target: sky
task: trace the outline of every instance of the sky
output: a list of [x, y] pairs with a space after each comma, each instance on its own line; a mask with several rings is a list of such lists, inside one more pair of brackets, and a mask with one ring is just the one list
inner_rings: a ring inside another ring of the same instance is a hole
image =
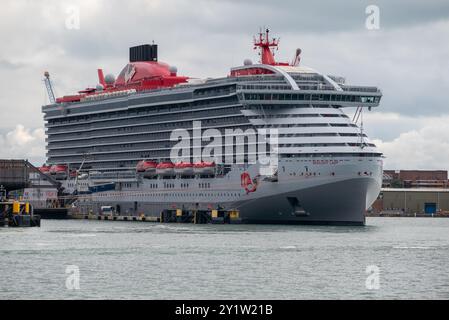
[[[261, 28], [269, 27], [273, 36], [281, 37], [276, 59], [291, 62], [296, 48], [302, 48], [302, 64], [326, 74], [343, 76], [349, 84], [378, 86], [383, 94], [380, 106], [364, 113], [364, 130], [385, 155], [385, 169], [449, 169], [449, 35], [449, 1], [385, 0], [322, 1], [208, 0], [3, 0], [0, 12], [0, 158], [27, 158], [37, 165], [45, 162], [45, 135], [41, 106], [49, 102], [42, 79], [44, 70], [50, 72], [57, 96], [73, 93], [98, 82], [96, 69], [100, 67], [116, 76], [128, 61], [128, 47], [153, 41], [159, 45], [159, 59], [177, 67], [179, 74], [201, 78], [226, 76], [231, 67], [241, 65], [247, 57], [257, 62], [258, 57], [252, 46], [252, 38]], [[374, 5], [378, 8], [378, 16], [366, 8]]]

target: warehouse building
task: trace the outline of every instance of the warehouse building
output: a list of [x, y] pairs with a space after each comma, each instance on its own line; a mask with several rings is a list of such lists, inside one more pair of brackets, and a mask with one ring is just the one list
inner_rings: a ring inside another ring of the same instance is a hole
[[402, 213], [406, 215], [423, 214], [444, 214], [449, 213], [449, 189], [445, 188], [383, 188], [378, 198], [372, 207], [373, 213], [390, 212], [394, 212], [398, 214]]

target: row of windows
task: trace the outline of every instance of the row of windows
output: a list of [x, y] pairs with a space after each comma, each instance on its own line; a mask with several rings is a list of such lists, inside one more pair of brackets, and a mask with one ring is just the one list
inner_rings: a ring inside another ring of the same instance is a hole
[[313, 172], [301, 172], [297, 174], [296, 172], [290, 172], [289, 175], [292, 176], [297, 176], [295, 175], [302, 176], [318, 176], [316, 175], [320, 176], [321, 174], [319, 171], [318, 174], [315, 172], [311, 173]]
[[[135, 142], [130, 139], [126, 140], [133, 143], [124, 143], [120, 144], [116, 143], [111, 146], [91, 146], [75, 146], [65, 145], [64, 148], [57, 148], [51, 143], [47, 155], [57, 155], [82, 154], [87, 153], [91, 154], [101, 152], [127, 151], [126, 150], [139, 148], [138, 150], [146, 149], [155, 150], [162, 150], [173, 147], [179, 141], [170, 141], [168, 136], [167, 139], [163, 139], [154, 141], [137, 141]], [[322, 136], [320, 137], [328, 136], [326, 137], [335, 136], [360, 136], [360, 134], [350, 133], [346, 134], [330, 133], [321, 133], [301, 134], [298, 133], [294, 134], [279, 134], [278, 137], [315, 137]], [[244, 141], [247, 141], [247, 137], [243, 136]], [[271, 135], [267, 135], [267, 139], [269, 139]]]
[[198, 186], [200, 188], [210, 188], [210, 183], [199, 183]]
[[199, 89], [194, 90], [194, 96], [203, 96], [220, 95], [224, 95], [232, 93], [230, 92], [235, 92], [235, 85], [232, 86], [218, 87], [209, 88]]
[[[190, 197], [188, 198], [197, 197], [237, 197], [241, 195], [239, 193], [229, 192], [210, 192], [202, 193], [204, 192], [194, 193], [189, 193], [181, 192], [183, 193], [174, 192], [170, 192], [168, 193], [160, 193], [148, 194], [142, 193], [128, 194], [130, 195], [124, 194], [120, 195], [120, 197], [126, 196], [141, 197], [143, 197], [142, 198], [151, 196], [152, 197], [174, 197], [181, 198]], [[111, 195], [104, 193], [105, 194], [100, 193], [95, 196], [100, 197], [111, 197]]]
[[271, 110], [282, 110], [289, 109], [308, 108], [315, 108], [319, 109], [328, 108], [337, 108], [340, 106], [336, 106], [327, 104], [289, 104], [288, 106], [280, 104], [269, 104], [267, 105], [253, 105], [245, 106], [245, 108], [252, 110], [264, 110], [262, 111]]
[[[116, 167], [118, 163], [118, 167], [135, 167], [136, 163], [139, 159], [166, 159], [170, 158], [170, 150], [165, 151], [152, 151], [147, 153], [135, 152], [122, 152], [114, 155], [108, 154], [92, 155], [86, 162], [86, 166], [104, 167], [103, 163], [109, 163], [108, 167]], [[50, 163], [63, 163], [67, 162], [67, 158], [68, 156], [71, 163], [79, 163], [83, 161], [83, 156], [70, 156], [58, 155], [57, 157], [53, 156], [48, 158]], [[312, 147], [327, 146], [346, 146], [346, 144], [333, 144], [330, 143], [326, 144], [282, 144], [281, 147], [304, 147], [308, 146]], [[280, 157], [290, 157], [294, 156], [301, 157], [318, 157], [324, 155], [321, 153], [306, 153], [290, 154], [281, 153]], [[360, 143], [348, 143], [347, 146], [356, 147], [361, 147]], [[347, 156], [346, 152], [341, 154], [331, 154], [334, 156]], [[363, 144], [366, 146], [375, 147], [375, 144]], [[234, 152], [233, 157], [235, 162], [239, 162], [236, 157]], [[248, 155], [250, 153], [243, 149], [244, 155]], [[225, 154], [217, 155], [217, 157], [224, 158]], [[104, 161], [106, 160], [122, 160], [120, 161]], [[367, 153], [361, 153], [363, 157]], [[123, 159], [130, 159], [128, 161]], [[358, 154], [354, 155], [358, 157]], [[89, 167], [85, 168], [89, 170]]]
[[[169, 141], [172, 131], [168, 129], [168, 131], [149, 133], [138, 133], [130, 135], [122, 136], [107, 136], [100, 138], [86, 138], [82, 140], [88, 140], [91, 142], [80, 145], [78, 140], [70, 141], [64, 141], [58, 142], [50, 141], [48, 145], [48, 150], [59, 149], [64, 149], [86, 147], [92, 147], [102, 145], [116, 145], [122, 142], [145, 143], [151, 141], [157, 142], [158, 141]], [[249, 125], [242, 125], [238, 127], [243, 131], [254, 127]], [[225, 135], [225, 129], [221, 128], [217, 128], [221, 132], [224, 137]], [[192, 129], [186, 129], [192, 136]], [[207, 127], [202, 128], [207, 130]]]
[[[174, 146], [179, 142], [177, 141], [165, 141], [168, 143], [156, 142], [151, 142], [140, 144], [124, 144], [112, 147], [101, 147], [66, 149], [58, 149], [54, 150], [52, 149], [47, 152], [47, 156], [52, 157], [63, 156], [67, 156], [71, 155], [75, 156], [87, 154], [91, 157], [91, 156], [99, 154], [100, 155], [105, 153], [112, 154], [121, 154], [125, 152], [152, 152], [157, 151], [172, 150]], [[232, 142], [224, 140], [221, 149], [223, 154], [231, 151], [235, 152], [239, 148], [244, 148], [244, 150], [248, 150], [248, 145], [258, 146], [263, 142], [262, 140], [256, 141], [249, 141], [243, 135], [242, 140], [237, 139], [233, 139]], [[190, 154], [193, 154], [193, 150], [200, 148], [202, 150], [206, 147], [207, 143], [202, 143], [201, 145], [189, 147]], [[268, 141], [267, 143], [267, 149], [269, 146]]]
[[175, 184], [174, 183], [170, 183], [164, 182], [163, 184], [165, 189], [170, 188], [175, 188]]
[[[164, 105], [146, 106], [125, 110], [105, 112], [86, 115], [75, 115], [68, 117], [63, 117], [56, 119], [50, 119], [48, 122], [48, 127], [52, 126], [72, 124], [86, 123], [98, 121], [107, 121], [117, 119], [123, 119], [129, 117], [138, 117], [146, 115], [159, 114], [163, 112], [190, 111], [203, 108], [206, 106], [216, 107], [214, 106], [225, 106], [235, 104], [237, 101], [235, 97], [225, 97], [223, 98], [219, 98], [208, 100], [200, 100], [192, 102], [176, 103]], [[152, 103], [148, 98], [142, 98], [142, 103]], [[127, 107], [127, 105], [123, 105], [123, 107]], [[134, 99], [132, 102], [136, 102]]]
[[[53, 134], [49, 133], [49, 141], [60, 141], [64, 139], [75, 138], [84, 138], [97, 137], [105, 135], [120, 135], [134, 133], [138, 133], [156, 131], [160, 131], [178, 129], [192, 128], [192, 121], [182, 121], [178, 122], [174, 122], [162, 124], [142, 125], [136, 126], [120, 127], [113, 129], [100, 129], [92, 132], [88, 130], [74, 133], [66, 133], [60, 134], [55, 140]], [[202, 119], [201, 122], [203, 126], [212, 126], [243, 125], [248, 124], [248, 120], [242, 115], [236, 115], [218, 119]]]
[[359, 137], [364, 136], [362, 137], [367, 137], [366, 133], [362, 135], [359, 133], [291, 133], [289, 134], [278, 134], [279, 139], [280, 138], [291, 137], [333, 137], [337, 136], [346, 137]]
[[[135, 159], [136, 162], [141, 159], [157, 159], [159, 158], [170, 159], [171, 148], [158, 148], [160, 149], [134, 150], [117, 150], [113, 152], [111, 151], [107, 153], [96, 153], [92, 152], [87, 158], [86, 163], [90, 163], [93, 161], [120, 159]], [[223, 157], [243, 158], [244, 156], [251, 155], [258, 156], [257, 149], [261, 150], [261, 152], [265, 152], [265, 150], [270, 150], [270, 145], [266, 144], [265, 148], [256, 143], [250, 143], [252, 144], [245, 143], [238, 147], [235, 145], [222, 146], [221, 148], [214, 149], [209, 153], [212, 157], [225, 158]], [[47, 155], [51, 163], [67, 162], [67, 156], [70, 162], [81, 161], [86, 157], [82, 155], [57, 152], [48, 152]], [[191, 156], [195, 155], [191, 147], [189, 150]], [[179, 154], [180, 158], [183, 155]], [[254, 146], [251, 148], [248, 146]]]
[[371, 143], [304, 143], [300, 144], [279, 144], [279, 147], [340, 147], [349, 146], [353, 147], [358, 146], [356, 147], [364, 146], [375, 147], [375, 145]]
[[156, 121], [146, 122], [130, 122], [130, 124], [123, 124], [119, 123], [109, 126], [85, 126], [85, 128], [75, 128], [68, 130], [65, 128], [50, 128], [46, 131], [48, 135], [63, 134], [77, 133], [78, 135], [84, 132], [91, 132], [93, 131], [98, 132], [110, 130], [114, 130], [118, 132], [131, 132], [137, 130], [143, 131], [141, 127], [170, 128], [179, 127], [183, 128], [187, 126], [197, 119], [199, 121], [203, 124], [209, 124], [207, 125], [226, 123], [229, 118], [241, 117], [240, 114], [239, 108], [235, 108], [234, 113], [227, 113], [223, 115], [213, 117], [213, 115], [203, 114], [203, 118], [198, 117], [198, 118], [190, 120], [186, 120], [178, 117], [173, 118], [169, 121], [161, 122]]
[[323, 82], [324, 80], [323, 76], [316, 74], [307, 74], [303, 73], [305, 74], [300, 74], [292, 75], [292, 77], [294, 80], [307, 81], [314, 81]]
[[380, 153], [291, 153], [289, 154], [280, 154], [281, 159], [282, 158], [293, 158], [312, 157], [312, 158], [319, 157], [379, 157], [383, 155]]
[[143, 116], [138, 118], [124, 119], [116, 119], [107, 121], [88, 123], [84, 123], [76, 125], [71, 125], [69, 129], [67, 126], [54, 128], [49, 126], [48, 132], [51, 134], [58, 133], [63, 133], [69, 131], [73, 132], [82, 130], [93, 129], [107, 128], [119, 126], [150, 124], [164, 122], [174, 122], [180, 119], [192, 119], [204, 117], [223, 116], [233, 114], [238, 114], [240, 111], [240, 106], [236, 107], [228, 108], [219, 107], [221, 108], [213, 110], [190, 111], [180, 114], [174, 114]]
[[297, 124], [271, 124], [257, 125], [258, 128], [285, 128], [304, 127], [353, 127], [357, 127], [357, 125], [350, 123], [317, 123], [301, 124], [295, 123]]
[[324, 101], [347, 102], [378, 103], [381, 97], [373, 96], [360, 96], [356, 95], [334, 94], [293, 94], [271, 93], [266, 93], [262, 94], [256, 93], [245, 93], [244, 96], [245, 100], [281, 100], [294, 101], [301, 100]]
[[336, 117], [349, 118], [347, 115], [343, 114], [267, 114], [260, 114], [262, 115], [252, 116], [248, 116], [249, 119], [253, 119], [280, 118], [307, 118], [326, 117]]

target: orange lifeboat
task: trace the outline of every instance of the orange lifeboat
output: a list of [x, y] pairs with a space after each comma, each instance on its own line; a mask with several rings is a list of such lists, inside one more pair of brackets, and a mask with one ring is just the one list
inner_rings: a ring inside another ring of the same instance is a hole
[[144, 175], [144, 177], [153, 177], [157, 174], [156, 173], [157, 162], [148, 160], [139, 161], [136, 167], [136, 171], [139, 173], [143, 173]]
[[174, 165], [172, 162], [168, 161], [163, 161], [156, 166], [156, 174], [163, 176], [167, 176], [174, 175]]
[[189, 162], [178, 162], [180, 163], [176, 163], [174, 167], [174, 170], [176, 174], [185, 175], [192, 175], [194, 171], [193, 170], [193, 164]]
[[193, 165], [194, 171], [196, 174], [209, 175], [214, 174], [216, 165], [215, 162], [211, 162], [201, 161], [202, 162], [198, 162]]
[[50, 168], [49, 173], [57, 179], [66, 179], [67, 177], [67, 173], [68, 169], [67, 165], [52, 165]]
[[51, 166], [48, 166], [44, 164], [43, 166], [39, 167], [39, 170], [41, 173], [48, 174], [50, 173], [50, 170]]

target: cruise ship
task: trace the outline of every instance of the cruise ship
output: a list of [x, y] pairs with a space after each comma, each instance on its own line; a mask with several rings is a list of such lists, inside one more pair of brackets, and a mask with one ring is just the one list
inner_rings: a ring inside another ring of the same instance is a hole
[[[270, 37], [269, 30], [263, 30], [254, 39], [254, 47], [259, 53], [260, 60], [257, 64], [246, 58], [241, 66], [233, 67], [225, 77], [201, 79], [179, 75], [176, 67], [158, 60], [158, 48], [156, 44], [142, 45], [130, 48], [129, 61], [117, 77], [98, 69], [98, 85], [81, 90], [77, 94], [61, 97], [42, 107], [47, 135], [47, 164], [40, 170], [61, 181], [66, 193], [79, 195], [74, 205], [82, 212], [98, 212], [104, 206], [113, 207], [117, 214], [159, 216], [162, 210], [169, 208], [238, 210], [242, 223], [253, 223], [364, 225], [366, 211], [378, 196], [381, 187], [383, 156], [363, 131], [363, 110], [379, 106], [382, 92], [375, 86], [348, 85], [343, 77], [327, 75], [301, 64], [301, 50], [297, 49], [291, 62], [277, 62], [274, 55], [280, 40]], [[344, 112], [348, 108], [356, 114], [351, 118]]]

